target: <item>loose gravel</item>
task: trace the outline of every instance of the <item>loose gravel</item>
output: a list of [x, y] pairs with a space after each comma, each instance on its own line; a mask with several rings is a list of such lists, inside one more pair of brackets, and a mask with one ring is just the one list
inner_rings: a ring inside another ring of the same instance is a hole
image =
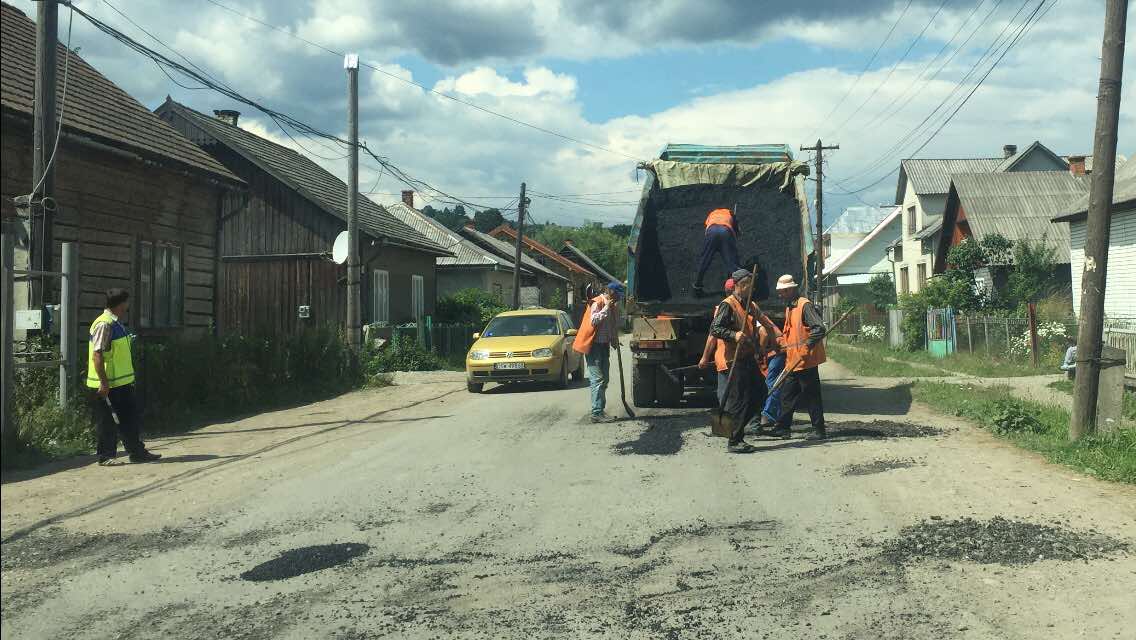
[[842, 470], [842, 475], [847, 476], [860, 476], [876, 474], [892, 470], [914, 467], [923, 464], [909, 458], [907, 459], [878, 459], [870, 462], [846, 465]]
[[242, 579], [248, 581], [271, 581], [287, 579], [344, 564], [369, 551], [369, 546], [361, 543], [339, 543], [341, 544], [318, 545], [298, 548], [285, 551], [275, 558], [265, 562], [241, 574]]
[[1043, 560], [1089, 560], [1128, 551], [1129, 545], [1093, 530], [1080, 532], [1058, 527], [1011, 520], [999, 516], [986, 521], [979, 521], [969, 517], [948, 521], [933, 519], [903, 529], [898, 538], [884, 544], [883, 557], [897, 564], [905, 564], [925, 558], [969, 561], [984, 564], [1023, 565]]

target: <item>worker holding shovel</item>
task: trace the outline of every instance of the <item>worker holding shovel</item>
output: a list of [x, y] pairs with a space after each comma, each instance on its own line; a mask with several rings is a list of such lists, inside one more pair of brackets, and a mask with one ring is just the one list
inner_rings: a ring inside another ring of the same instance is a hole
[[573, 344], [573, 349], [585, 356], [591, 393], [591, 407], [590, 420], [595, 423], [613, 422], [615, 418], [606, 414], [606, 393], [609, 381], [610, 365], [610, 349], [619, 349], [619, 312], [618, 303], [623, 295], [624, 288], [621, 283], [613, 281], [607, 285], [603, 293], [590, 300], [586, 306], [579, 331]]
[[788, 438], [794, 412], [798, 409], [807, 408], [814, 431], [810, 439], [821, 440], [826, 439], [826, 432], [818, 366], [826, 361], [824, 342], [826, 330], [819, 312], [810, 300], [799, 295], [798, 285], [790, 274], [779, 277], [776, 287], [777, 294], [787, 305], [783, 330], [779, 342], [785, 348], [787, 373], [781, 390], [782, 395], [780, 413], [776, 427], [771, 435]]
[[731, 431], [728, 442], [728, 451], [732, 453], [746, 453], [753, 449], [744, 440], [744, 428], [764, 397], [764, 385], [760, 378], [755, 342], [756, 332], [756, 321], [763, 315], [751, 299], [754, 282], [752, 273], [743, 269], [733, 273], [734, 291], [719, 304], [714, 315], [710, 332], [712, 336], [718, 340], [715, 355], [715, 362], [720, 373], [725, 372], [727, 381], [723, 399], [719, 406], [722, 412], [730, 416]]

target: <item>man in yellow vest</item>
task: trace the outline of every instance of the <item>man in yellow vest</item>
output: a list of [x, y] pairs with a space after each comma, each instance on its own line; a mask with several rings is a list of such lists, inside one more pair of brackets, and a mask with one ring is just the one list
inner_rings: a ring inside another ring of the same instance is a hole
[[703, 280], [716, 253], [721, 255], [727, 269], [731, 273], [740, 269], [737, 254], [737, 235], [741, 232], [733, 211], [723, 208], [711, 210], [704, 222], [705, 231], [704, 240], [697, 275], [692, 288], [695, 296], [703, 296]]
[[132, 462], [149, 462], [159, 459], [161, 455], [147, 451], [140, 437], [140, 420], [134, 392], [135, 375], [131, 355], [131, 339], [120, 319], [127, 313], [130, 295], [123, 289], [111, 289], [106, 292], [106, 307], [102, 314], [91, 324], [89, 332], [88, 361], [86, 386], [94, 391], [94, 409], [98, 420], [97, 443], [98, 464], [109, 465], [117, 455], [117, 444], [120, 437]]
[[779, 278], [776, 285], [777, 295], [787, 304], [783, 330], [779, 342], [786, 352], [785, 366], [790, 371], [781, 389], [781, 406], [780, 415], [772, 435], [786, 438], [790, 433], [794, 411], [807, 407], [814, 432], [809, 439], [822, 440], [826, 438], [826, 431], [818, 366], [826, 361], [824, 341], [826, 330], [819, 312], [810, 300], [799, 295], [799, 287], [791, 275], [786, 274]]
[[717, 349], [714, 357], [721, 387], [724, 386], [724, 393], [719, 405], [732, 419], [733, 429], [727, 444], [727, 450], [732, 453], [745, 453], [753, 450], [744, 440], [745, 426], [755, 414], [764, 399], [764, 384], [759, 373], [756, 346], [756, 324], [772, 324], [752, 301], [748, 310], [743, 307], [754, 284], [751, 272], [741, 269], [733, 273], [734, 289], [716, 308], [710, 331], [711, 336], [717, 339]]
[[578, 333], [573, 343], [573, 349], [585, 356], [590, 387], [591, 405], [590, 420], [595, 423], [606, 423], [613, 422], [617, 419], [605, 413], [606, 395], [609, 379], [610, 348], [620, 349], [618, 338], [620, 321], [618, 303], [623, 295], [624, 287], [620, 282], [612, 281], [606, 287], [603, 293], [590, 300], [586, 306]]

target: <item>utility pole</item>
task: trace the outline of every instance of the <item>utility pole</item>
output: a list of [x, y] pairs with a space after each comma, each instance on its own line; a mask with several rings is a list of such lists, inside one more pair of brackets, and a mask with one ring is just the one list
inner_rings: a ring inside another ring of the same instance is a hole
[[1089, 206], [1087, 216], [1084, 267], [1082, 278], [1073, 409], [1071, 414], [1070, 439], [1075, 441], [1095, 431], [1102, 346], [1105, 291], [1116, 154], [1128, 0], [1107, 0], [1101, 63]]
[[816, 174], [816, 232], [814, 249], [816, 258], [816, 303], [820, 304], [823, 299], [822, 281], [824, 266], [823, 215], [823, 151], [828, 150], [839, 150], [839, 145], [824, 146], [819, 138], [814, 146], [801, 146], [800, 151], [812, 151], [816, 154], [815, 158]]
[[[32, 189], [30, 206], [31, 228], [28, 270], [52, 271], [53, 232], [54, 206], [45, 206], [43, 200], [54, 193], [54, 165], [50, 160], [55, 144], [57, 129], [56, 106], [56, 88], [58, 0], [44, 0], [37, 3], [34, 103], [33, 124], [33, 158]], [[47, 299], [43, 278], [29, 279], [29, 308], [42, 309]]]
[[357, 350], [361, 347], [361, 292], [357, 209], [358, 187], [358, 54], [345, 54], [344, 67], [347, 71], [348, 87], [348, 134], [349, 138], [347, 212], [348, 251], [347, 268], [347, 341], [350, 349]]
[[515, 250], [513, 291], [513, 309], [520, 309], [521, 258], [522, 251], [524, 216], [528, 201], [526, 197], [526, 184], [522, 181], [520, 189], [520, 197], [518, 201], [518, 213], [517, 234]]

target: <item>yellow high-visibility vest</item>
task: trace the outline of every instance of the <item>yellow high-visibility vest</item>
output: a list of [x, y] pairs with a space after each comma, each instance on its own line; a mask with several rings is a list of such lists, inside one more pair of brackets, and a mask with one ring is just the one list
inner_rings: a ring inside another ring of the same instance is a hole
[[91, 325], [89, 331], [88, 356], [88, 364], [86, 384], [88, 388], [97, 389], [101, 385], [94, 366], [94, 345], [93, 340], [96, 326], [101, 323], [111, 324], [112, 334], [111, 349], [103, 354], [105, 371], [109, 388], [115, 388], [134, 383], [135, 375], [132, 363], [130, 338], [124, 326], [119, 322], [108, 312], [104, 311]]

